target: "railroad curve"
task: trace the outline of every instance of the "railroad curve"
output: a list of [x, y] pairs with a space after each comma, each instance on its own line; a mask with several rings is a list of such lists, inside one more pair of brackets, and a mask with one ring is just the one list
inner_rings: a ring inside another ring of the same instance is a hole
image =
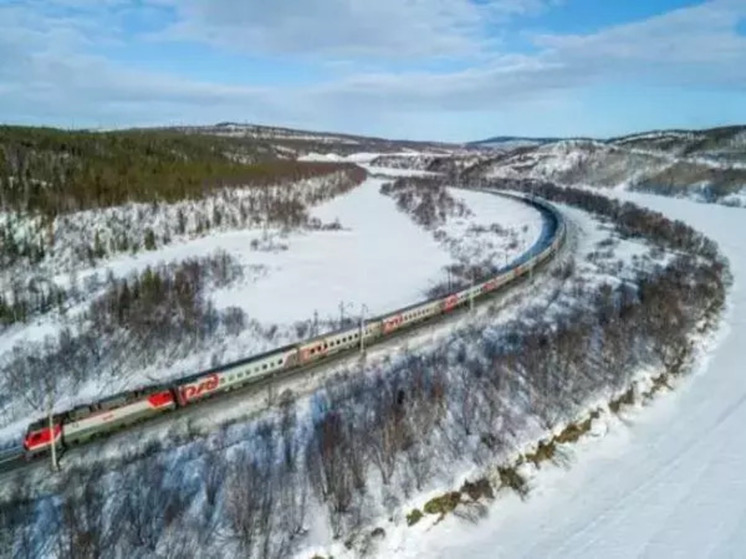
[[[7, 473], [39, 463], [38, 458], [49, 455], [53, 441], [62, 448], [63, 426], [73, 434], [69, 437], [73, 444], [65, 443], [67, 448], [86, 446], [128, 428], [139, 426], [144, 422], [158, 419], [171, 421], [204, 402], [218, 400], [232, 394], [265, 387], [279, 377], [300, 375], [306, 372], [355, 353], [365, 347], [374, 346], [450, 316], [455, 310], [482, 303], [485, 299], [503, 291], [528, 276], [554, 256], [563, 245], [566, 234], [566, 225], [563, 216], [551, 203], [533, 196], [478, 188], [461, 187], [521, 201], [534, 207], [542, 213], [543, 225], [539, 240], [508, 267], [500, 268], [495, 276], [481, 279], [472, 286], [388, 312], [369, 319], [356, 328], [323, 334], [280, 348], [173, 381], [167, 391], [165, 385], [156, 385], [143, 397], [147, 389], [121, 394], [107, 398], [104, 402], [122, 398], [127, 402], [120, 407], [80, 418], [75, 414], [78, 409], [59, 414], [59, 432], [43, 427], [49, 434], [48, 449], [32, 454], [20, 446], [0, 454], [0, 473]], [[114, 416], [119, 412], [127, 420], [126, 411], [131, 408], [140, 414], [124, 425], [100, 423], [104, 426], [96, 430], [95, 418]], [[164, 417], [161, 411], [142, 415], [144, 400], [155, 403], [155, 409], [170, 403], [171, 407], [163, 411], [176, 411]], [[100, 410], [100, 403], [92, 403], [87, 409]], [[88, 437], [72, 438], [81, 432]], [[173, 393], [173, 399], [165, 395]]]

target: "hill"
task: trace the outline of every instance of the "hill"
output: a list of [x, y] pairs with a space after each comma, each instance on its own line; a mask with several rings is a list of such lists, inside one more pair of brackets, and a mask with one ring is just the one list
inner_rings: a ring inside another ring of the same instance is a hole
[[665, 195], [690, 197], [709, 202], [716, 202], [733, 205], [743, 205], [746, 200], [746, 126], [733, 126], [699, 131], [676, 130], [648, 132], [605, 140], [579, 139], [565, 139], [552, 142], [536, 143], [501, 151], [469, 167], [465, 172], [467, 178], [484, 177], [537, 178], [569, 185], [587, 185], [652, 192]]

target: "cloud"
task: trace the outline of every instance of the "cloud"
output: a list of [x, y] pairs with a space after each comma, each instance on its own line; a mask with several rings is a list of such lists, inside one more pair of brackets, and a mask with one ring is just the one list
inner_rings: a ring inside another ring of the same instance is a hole
[[[53, 3], [33, 3], [23, 6], [0, 6], [0, 83], [0, 119], [15, 122], [24, 120], [95, 124], [137, 122], [156, 122], [160, 119], [184, 119], [193, 114], [196, 120], [211, 116], [225, 118], [225, 113], [231, 111], [278, 117], [292, 113], [280, 92], [261, 87], [237, 86], [191, 80], [167, 74], [144, 71], [114, 62], [93, 52], [115, 34], [123, 30], [115, 26], [103, 31], [89, 8], [89, 0], [57, 0]], [[107, 0], [110, 6], [125, 4], [118, 0]], [[84, 11], [70, 14], [70, 8]]]
[[484, 65], [446, 74], [422, 73], [357, 75], [323, 87], [317, 92], [321, 97], [328, 96], [338, 106], [344, 100], [356, 100], [356, 106], [374, 105], [381, 108], [387, 104], [408, 110], [484, 110], [538, 96], [552, 95], [561, 90], [613, 84], [668, 86], [725, 87], [745, 91], [746, 85], [746, 39], [737, 32], [737, 24], [746, 13], [746, 4], [732, 0], [720, 0], [679, 10], [640, 22], [612, 27], [590, 35], [539, 35], [534, 37], [535, 45], [541, 49], [537, 55], [497, 55]]
[[534, 37], [535, 44], [543, 49], [539, 59], [563, 65], [569, 71], [612, 79], [636, 79], [658, 84], [746, 87], [746, 38], [737, 32], [738, 21], [746, 15], [746, 4], [740, 0], [715, 0], [703, 4], [670, 12], [644, 21], [613, 27], [588, 35], [542, 35]]
[[[243, 120], [309, 127], [366, 130], [378, 123], [403, 121], [402, 114], [431, 121], [441, 113], [450, 127], [459, 120], [453, 115], [522, 113], [529, 115], [543, 107], [556, 111], [576, 93], [598, 86], [629, 84], [746, 90], [746, 39], [737, 29], [746, 13], [742, 0], [715, 0], [634, 23], [614, 26], [586, 35], [546, 34], [528, 35], [538, 51], [532, 55], [498, 52], [479, 43], [487, 25], [505, 25], [512, 17], [536, 13], [553, 3], [539, 0], [507, 0], [476, 3], [470, 0], [296, 0], [234, 3], [220, 0], [147, 0], [151, 9], [175, 11], [171, 23], [160, 33], [158, 41], [175, 41], [179, 37], [246, 51], [313, 55], [314, 61], [339, 63], [333, 78], [301, 87], [231, 85], [140, 69], [135, 62], [113, 62], [96, 49], [111, 40], [143, 46], [143, 37], [125, 25], [124, 16], [132, 7], [123, 0], [109, 0], [109, 6], [87, 0], [57, 0], [0, 7], [0, 119], [111, 124], [144, 124]], [[396, 54], [415, 58], [449, 56], [457, 62], [446, 71], [385, 71], [385, 64], [377, 64], [378, 72], [364, 72], [358, 62], [369, 57], [396, 60]]]
[[475, 54], [491, 44], [488, 27], [514, 16], [538, 13], [554, 0], [381, 0], [241, 0], [152, 0], [161, 5], [171, 5], [177, 14], [177, 21], [160, 36], [200, 41], [253, 54], [289, 54], [355, 57], [402, 57], [459, 56]]

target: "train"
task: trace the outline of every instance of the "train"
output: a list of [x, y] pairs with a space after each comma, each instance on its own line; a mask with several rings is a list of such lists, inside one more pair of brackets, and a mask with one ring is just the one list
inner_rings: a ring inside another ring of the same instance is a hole
[[179, 408], [194, 406], [207, 399], [241, 388], [272, 376], [301, 367], [339, 353], [369, 345], [409, 327], [448, 313], [472, 301], [477, 300], [526, 275], [557, 252], [565, 239], [565, 223], [559, 212], [550, 204], [537, 198], [501, 193], [501, 195], [516, 198], [534, 205], [547, 217], [540, 240], [510, 268], [501, 269], [494, 277], [438, 298], [431, 299], [363, 321], [357, 326], [331, 332], [166, 383], [129, 391], [41, 419], [29, 425], [23, 440], [23, 453], [28, 460], [50, 452], [53, 446], [61, 451], [87, 442], [98, 437], [104, 437], [133, 425], [165, 414]]

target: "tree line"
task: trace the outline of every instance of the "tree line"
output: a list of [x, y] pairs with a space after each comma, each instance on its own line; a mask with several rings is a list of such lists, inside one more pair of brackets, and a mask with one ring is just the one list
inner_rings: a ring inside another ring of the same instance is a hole
[[428, 229], [432, 229], [445, 223], [449, 217], [465, 217], [472, 214], [465, 204], [451, 196], [446, 187], [448, 183], [443, 179], [437, 179], [413, 177], [404, 177], [391, 182], [384, 183], [379, 190], [382, 194], [392, 197], [396, 202], [400, 210], [411, 215], [415, 222]]

